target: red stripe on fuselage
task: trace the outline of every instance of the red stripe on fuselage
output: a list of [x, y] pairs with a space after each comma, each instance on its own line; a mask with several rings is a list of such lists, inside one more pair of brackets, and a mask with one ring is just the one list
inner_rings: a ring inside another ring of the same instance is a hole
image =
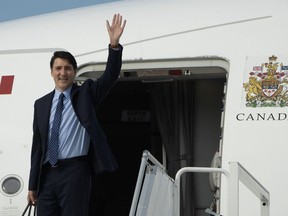
[[1, 78], [0, 87], [0, 94], [10, 94], [12, 93], [12, 89], [14, 80], [14, 75], [10, 75], [6, 76], [2, 76]]

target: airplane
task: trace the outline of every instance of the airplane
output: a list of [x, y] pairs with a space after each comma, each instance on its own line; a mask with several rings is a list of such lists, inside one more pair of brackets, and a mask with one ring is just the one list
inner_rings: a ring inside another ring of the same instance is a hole
[[[34, 101], [54, 88], [49, 69], [49, 62], [54, 50], [67, 50], [74, 54], [79, 66], [75, 80], [80, 84], [87, 78], [98, 79], [104, 69], [107, 56], [108, 38], [105, 23], [116, 13], [121, 13], [128, 22], [120, 42], [123, 46], [123, 63], [120, 77], [97, 111], [102, 126], [120, 167], [117, 172], [102, 174], [93, 180], [91, 202], [91, 215], [128, 215], [130, 210], [143, 151], [147, 150], [165, 166], [172, 179], [181, 167], [217, 167], [228, 171], [230, 162], [237, 161], [263, 185], [271, 195], [270, 211], [271, 215], [283, 215], [286, 211], [286, 193], [287, 189], [285, 165], [288, 164], [286, 139], [288, 114], [286, 110], [288, 103], [288, 50], [286, 22], [288, 4], [286, 0], [264, 1], [244, 1], [210, 0], [202, 1], [184, 0], [180, 1], [166, 0], [121, 0], [97, 5], [28, 17], [0, 23], [1, 46], [0, 51], [0, 101], [1, 106], [0, 119], [0, 216], [19, 216], [27, 204], [27, 184], [29, 171], [32, 134], [33, 107]], [[187, 182], [184, 192], [186, 201], [181, 206], [184, 215], [228, 215], [227, 208], [229, 201], [226, 196], [227, 182], [222, 175], [216, 186], [211, 183], [211, 175], [195, 173], [187, 176]], [[260, 215], [259, 200], [241, 184], [239, 194], [239, 215]], [[217, 205], [210, 206], [215, 200], [216, 191], [221, 194], [216, 197]]]

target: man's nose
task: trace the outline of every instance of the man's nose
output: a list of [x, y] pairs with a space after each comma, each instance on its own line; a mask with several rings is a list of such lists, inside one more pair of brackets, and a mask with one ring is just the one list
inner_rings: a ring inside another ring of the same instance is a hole
[[67, 74], [67, 72], [65, 68], [62, 68], [60, 72], [60, 73], [62, 76]]

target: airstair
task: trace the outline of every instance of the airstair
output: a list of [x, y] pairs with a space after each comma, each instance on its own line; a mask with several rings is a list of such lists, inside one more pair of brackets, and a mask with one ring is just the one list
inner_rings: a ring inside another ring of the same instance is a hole
[[[182, 174], [189, 172], [192, 173], [218, 173], [225, 176], [227, 180], [227, 194], [228, 200], [226, 212], [228, 216], [239, 216], [239, 182], [243, 183], [260, 201], [260, 216], [269, 216], [270, 194], [239, 162], [230, 162], [229, 167], [229, 171], [221, 168], [205, 167], [186, 167], [182, 168], [176, 173], [175, 180], [167, 174], [165, 168], [149, 151], [145, 150], [143, 153], [140, 167], [129, 216], [180, 216], [180, 183]], [[210, 208], [206, 209], [207, 216], [211, 215], [222, 216], [220, 213], [213, 212]]]

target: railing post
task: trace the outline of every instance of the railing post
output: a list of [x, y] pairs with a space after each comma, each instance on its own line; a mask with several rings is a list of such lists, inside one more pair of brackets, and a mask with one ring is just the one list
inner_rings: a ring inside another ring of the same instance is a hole
[[[134, 216], [136, 212], [138, 199], [140, 194], [141, 187], [142, 181], [137, 181], [135, 189], [131, 206], [129, 216]], [[143, 179], [143, 177], [145, 173], [145, 169], [147, 162], [149, 154], [149, 152], [145, 151], [144, 151], [142, 156], [141, 163], [137, 179]]]
[[238, 165], [234, 163], [230, 163], [230, 174], [228, 182], [228, 210], [227, 214], [230, 216], [239, 216], [239, 176]]
[[230, 178], [228, 182], [228, 186], [229, 192], [228, 197], [229, 199], [228, 203], [229, 209], [228, 215], [231, 216], [239, 216], [239, 182], [243, 183], [260, 201], [260, 207], [261, 213], [260, 211], [261, 216], [269, 216], [270, 212], [269, 206], [270, 204], [270, 195], [263, 185], [260, 184], [257, 179], [252, 176], [242, 165], [237, 162], [230, 162]]
[[262, 201], [264, 200], [260, 200], [261, 212], [261, 216], [269, 216], [270, 215], [270, 211], [269, 204], [271, 203], [267, 202], [268, 203], [264, 202]]

